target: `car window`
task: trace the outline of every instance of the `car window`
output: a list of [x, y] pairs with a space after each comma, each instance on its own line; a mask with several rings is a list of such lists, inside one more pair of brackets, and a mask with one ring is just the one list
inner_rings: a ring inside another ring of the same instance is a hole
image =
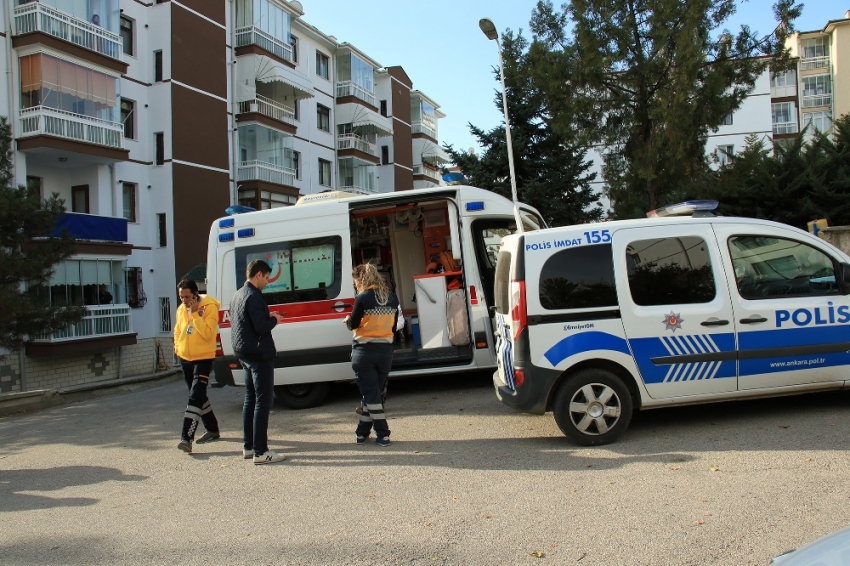
[[610, 244], [594, 245], [567, 249], [557, 252], [547, 259], [541, 270], [539, 290], [539, 299], [542, 307], [549, 310], [606, 307], [618, 305], [614, 278], [612, 249]]
[[701, 237], [685, 236], [632, 241], [626, 248], [626, 262], [630, 292], [633, 300], [637, 305], [646, 306], [706, 303], [712, 301], [716, 294], [716, 287], [707, 244]]
[[511, 253], [506, 251], [499, 252], [496, 268], [495, 285], [495, 293], [496, 311], [500, 314], [508, 314], [510, 307], [509, 295], [510, 293], [510, 279]]
[[835, 275], [835, 265], [832, 259], [824, 253], [804, 243], [790, 239], [760, 236], [742, 236], [731, 236], [728, 240], [728, 246], [734, 269], [736, 285], [741, 298], [753, 300], [785, 296], [835, 295], [839, 293]]

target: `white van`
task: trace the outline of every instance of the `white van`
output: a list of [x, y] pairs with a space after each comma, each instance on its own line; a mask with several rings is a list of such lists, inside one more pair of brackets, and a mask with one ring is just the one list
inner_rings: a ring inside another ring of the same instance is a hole
[[845, 388], [850, 375], [850, 257], [819, 238], [789, 226], [763, 220], [713, 216], [714, 202], [695, 201], [654, 211], [654, 218], [555, 228], [505, 237], [497, 262], [496, 289], [498, 369], [494, 376], [495, 391], [501, 402], [520, 411], [540, 414], [551, 410], [560, 429], [575, 442], [588, 446], [614, 441], [628, 426], [633, 410]]
[[[492, 192], [468, 186], [448, 187], [365, 196], [334, 192], [303, 196], [295, 206], [233, 215], [215, 221], [210, 232], [207, 275], [207, 293], [221, 300], [219, 351], [214, 365], [217, 384], [244, 385], [244, 373], [231, 348], [229, 303], [236, 290], [244, 283], [246, 266], [252, 259], [263, 259], [274, 269], [263, 292], [271, 311], [281, 313], [285, 320], [272, 331], [277, 350], [275, 362], [275, 395], [289, 408], [306, 408], [322, 403], [331, 382], [353, 380], [350, 358], [352, 336], [341, 320], [352, 310], [355, 294], [351, 273], [354, 264], [374, 262], [400, 300], [407, 324], [395, 347], [392, 376], [432, 374], [495, 368], [495, 348], [491, 320], [496, 257], [501, 237], [516, 229], [512, 202]], [[519, 205], [525, 231], [544, 227], [539, 214], [532, 208]], [[426, 273], [426, 266], [438, 263], [443, 251], [457, 264], [453, 272]]]

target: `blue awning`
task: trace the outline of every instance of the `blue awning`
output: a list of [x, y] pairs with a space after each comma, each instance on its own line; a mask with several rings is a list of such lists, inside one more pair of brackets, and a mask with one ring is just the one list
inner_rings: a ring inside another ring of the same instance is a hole
[[128, 219], [101, 216], [88, 214], [65, 212], [57, 219], [56, 227], [50, 236], [59, 236], [66, 231], [68, 235], [78, 240], [89, 240], [127, 243], [128, 239]]

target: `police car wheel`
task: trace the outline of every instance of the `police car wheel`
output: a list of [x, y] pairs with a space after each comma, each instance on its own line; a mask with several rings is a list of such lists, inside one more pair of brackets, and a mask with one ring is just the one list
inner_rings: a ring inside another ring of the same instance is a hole
[[328, 382], [318, 382], [316, 383], [307, 383], [275, 386], [274, 390], [275, 398], [286, 407], [290, 409], [297, 410], [315, 407], [321, 404], [327, 396], [330, 386]]
[[626, 429], [632, 416], [633, 406], [631, 395], [628, 389], [620, 378], [610, 372], [599, 369], [587, 369], [578, 372], [561, 385], [555, 397], [553, 409], [555, 420], [562, 432], [570, 439], [581, 445], [599, 445], [609, 443], [617, 439]]

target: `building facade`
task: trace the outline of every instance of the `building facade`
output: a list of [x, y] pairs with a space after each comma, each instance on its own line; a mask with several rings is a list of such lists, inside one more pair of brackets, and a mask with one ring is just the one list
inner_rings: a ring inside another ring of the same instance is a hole
[[203, 285], [209, 227], [231, 204], [263, 209], [294, 204], [300, 195], [334, 189], [367, 194], [440, 185], [439, 166], [448, 161], [438, 144], [439, 105], [415, 89], [402, 67], [385, 67], [349, 43], [343, 43], [306, 22], [301, 2], [282, 0], [6, 0], [0, 20], [0, 48], [6, 67], [7, 89], [0, 89], [0, 115], [8, 116], [15, 141], [14, 163], [16, 180], [48, 196], [57, 192], [69, 209], [63, 222], [77, 239], [77, 253], [57, 269], [46, 293], [55, 304], [84, 302], [89, 313], [85, 321], [56, 335], [34, 337], [24, 352], [0, 352], [0, 393], [67, 386], [147, 373], [172, 364], [172, 321], [177, 304], [175, 282], [189, 273]]

